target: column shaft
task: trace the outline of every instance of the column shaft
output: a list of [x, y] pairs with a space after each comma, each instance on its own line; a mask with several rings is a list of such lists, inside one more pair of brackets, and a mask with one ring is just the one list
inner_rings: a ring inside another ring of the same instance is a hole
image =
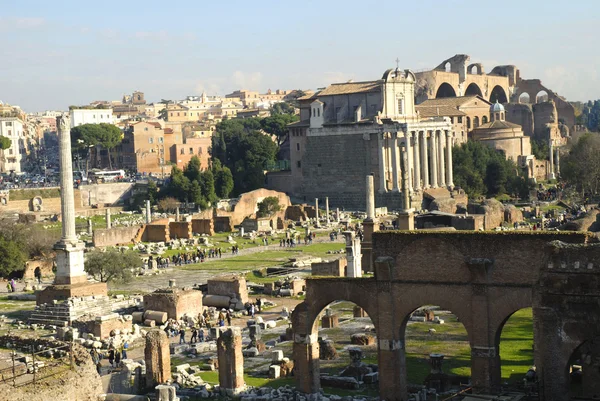
[[72, 158], [71, 147], [70, 126], [70, 122], [69, 118], [59, 117], [57, 119], [58, 131], [59, 149], [60, 184], [61, 194], [62, 242], [73, 242], [77, 241], [75, 225], [75, 217], [74, 196], [73, 181]]
[[399, 192], [399, 186], [398, 181], [399, 183], [398, 149], [398, 132], [394, 132], [396, 133], [392, 133], [392, 147], [391, 151], [392, 167], [392, 177], [393, 185], [392, 192]]
[[439, 149], [438, 147], [439, 161], [439, 183], [440, 187], [445, 187], [446, 183], [445, 170], [445, 154], [444, 149], [446, 138], [445, 131], [441, 131], [438, 139], [438, 143]]
[[414, 172], [413, 163], [412, 132], [405, 132], [406, 142], [407, 164], [407, 180], [408, 192], [411, 193], [413, 192], [413, 170]]
[[414, 132], [414, 183], [413, 187], [415, 191], [421, 189], [421, 170], [420, 151], [419, 147], [420, 145], [419, 136], [419, 132]]
[[431, 165], [431, 188], [438, 188], [438, 170], [437, 163], [438, 159], [437, 148], [437, 138], [436, 131], [431, 131], [430, 143], [431, 147], [431, 155], [430, 159]]
[[453, 181], [453, 173], [452, 156], [453, 136], [452, 132], [448, 131], [447, 133], [446, 154], [446, 161], [447, 165], [446, 172], [447, 176], [446, 181], [446, 185], [452, 190], [454, 186]]
[[386, 187], [385, 166], [385, 158], [384, 141], [383, 139], [384, 133], [378, 133], [378, 139], [379, 161], [379, 192], [382, 193], [387, 191]]
[[430, 184], [429, 177], [428, 153], [427, 131], [422, 131], [422, 139], [421, 150], [422, 154], [421, 161], [422, 166], [423, 184], [423, 188], [428, 188]]

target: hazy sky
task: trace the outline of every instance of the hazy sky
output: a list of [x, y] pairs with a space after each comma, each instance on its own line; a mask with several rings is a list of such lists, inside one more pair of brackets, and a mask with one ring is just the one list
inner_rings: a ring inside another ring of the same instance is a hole
[[0, 0], [0, 100], [21, 106], [26, 112], [65, 108], [72, 104], [86, 104], [94, 100], [114, 100], [135, 90], [144, 91], [148, 100], [179, 99], [205, 91], [209, 94], [223, 94], [241, 88], [265, 91], [269, 89], [313, 89], [335, 82], [377, 79], [400, 58], [400, 68], [420, 69], [435, 67], [445, 59], [459, 53], [470, 54], [472, 62], [483, 62], [486, 72], [501, 64], [516, 64], [524, 78], [539, 78], [546, 86], [571, 100], [600, 99], [599, 56], [597, 41], [600, 0], [582, 0], [570, 2], [554, 0], [485, 1], [481, 2], [453, 0], [338, 1], [242, 0], [216, 1], [140, 1]]

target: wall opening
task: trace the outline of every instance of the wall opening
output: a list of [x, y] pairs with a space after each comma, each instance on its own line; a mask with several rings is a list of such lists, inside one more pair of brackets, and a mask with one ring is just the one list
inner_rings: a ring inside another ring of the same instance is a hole
[[490, 95], [490, 102], [494, 103], [498, 102], [502, 104], [507, 103], [508, 103], [508, 99], [505, 91], [501, 86], [497, 85], [492, 89], [492, 91]]
[[519, 94], [518, 103], [525, 104], [530, 104], [531, 102], [531, 100], [529, 94], [525, 92], [523, 92], [520, 96]]
[[570, 392], [571, 398], [594, 399], [600, 399], [600, 370], [599, 366], [600, 362], [600, 336], [584, 342], [572, 353], [568, 363], [567, 370], [569, 377]]
[[549, 94], [545, 91], [543, 90], [539, 92], [538, 92], [536, 96], [536, 103], [547, 102], [549, 98], [548, 95]]
[[482, 94], [481, 90], [477, 84], [473, 83], [471, 83], [467, 88], [465, 92], [465, 96], [474, 96], [479, 95], [477, 96], [482, 96]]
[[[471, 349], [467, 331], [456, 315], [450, 311], [437, 306], [426, 305], [415, 310], [403, 325], [406, 356], [406, 365], [407, 377], [409, 385], [424, 385], [428, 388], [436, 388], [437, 392], [456, 391], [467, 388], [470, 381], [471, 371]], [[437, 367], [435, 362], [442, 354], [441, 369]]]
[[321, 311], [313, 325], [313, 333], [317, 330], [319, 341], [319, 367], [321, 378], [321, 386], [326, 393], [333, 389], [322, 376], [335, 376], [354, 377], [357, 381], [362, 383], [355, 394], [371, 397], [379, 396], [378, 382], [371, 383], [371, 377], [377, 376], [378, 368], [378, 354], [376, 329], [371, 319], [361, 307], [350, 301], [339, 300], [331, 303]]
[[442, 83], [439, 87], [436, 93], [436, 98], [456, 97], [456, 93], [454, 89], [450, 84], [446, 83]]
[[534, 364], [533, 344], [533, 317], [532, 308], [523, 308], [510, 315], [503, 323], [496, 334], [496, 342], [499, 346], [499, 350], [501, 365], [501, 378], [503, 386], [513, 389], [521, 389], [529, 386], [531, 391], [537, 391], [535, 380], [535, 371], [530, 372]]
[[451, 72], [451, 64], [450, 62], [446, 62], [444, 66], [445, 72]]

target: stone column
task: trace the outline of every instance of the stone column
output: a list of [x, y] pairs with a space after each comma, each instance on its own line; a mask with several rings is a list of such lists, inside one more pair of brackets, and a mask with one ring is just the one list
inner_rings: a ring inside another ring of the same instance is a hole
[[148, 199], [146, 202], [146, 224], [150, 224], [152, 220], [151, 211], [151, 207], [150, 202]]
[[552, 139], [550, 139], [549, 148], [549, 160], [550, 166], [548, 175], [547, 179], [550, 180], [555, 179], [554, 166], [554, 149], [552, 141]]
[[446, 184], [451, 190], [454, 188], [453, 179], [453, 169], [452, 158], [453, 136], [452, 132], [448, 131], [447, 133], [446, 156], [446, 161], [447, 165], [446, 172], [447, 176], [446, 180]]
[[87, 221], [88, 231], [88, 235], [92, 236], [93, 234], [93, 224], [91, 219], [88, 219]]
[[421, 190], [421, 172], [420, 149], [419, 132], [414, 132], [414, 180], [413, 187], [415, 191]]
[[407, 179], [408, 193], [412, 195], [413, 189], [413, 174], [414, 170], [412, 157], [413, 158], [412, 136], [412, 132], [405, 132], [406, 148], [406, 152], [407, 162], [405, 166], [407, 170]]
[[107, 229], [111, 229], [112, 227], [111, 216], [111, 212], [110, 208], [107, 208], [105, 211], [106, 227]]
[[408, 173], [409, 170], [408, 161], [408, 151], [405, 146], [402, 150], [402, 156], [403, 166], [402, 170], [403, 174], [403, 185], [402, 189], [403, 199], [403, 206], [404, 210], [410, 210], [409, 182]]
[[360, 239], [355, 237], [355, 231], [346, 231], [342, 234], [344, 234], [346, 242], [347, 273], [346, 277], [362, 277], [362, 267], [361, 262], [362, 256]]
[[385, 169], [385, 156], [384, 141], [384, 137], [385, 133], [380, 132], [382, 133], [378, 133], [378, 139], [379, 161], [379, 193], [387, 192], [386, 184]]
[[437, 160], [438, 156], [437, 149], [437, 138], [436, 131], [431, 131], [430, 143], [431, 147], [431, 155], [430, 159], [431, 169], [431, 188], [438, 188], [438, 173]]
[[[318, 335], [307, 334], [303, 329], [304, 333], [300, 333], [294, 331], [293, 355], [296, 386], [297, 390], [303, 393], [311, 396], [310, 400], [317, 399], [320, 388], [319, 363], [319, 352]], [[299, 311], [297, 307], [294, 311], [294, 315], [291, 316], [293, 320], [295, 315], [302, 315], [302, 317], [308, 317], [306, 311]]]
[[445, 158], [444, 146], [446, 141], [446, 134], [444, 130], [440, 131], [438, 143], [439, 165], [439, 183], [440, 187], [445, 187], [446, 184]]
[[243, 390], [245, 386], [243, 375], [244, 370], [243, 366], [242, 339], [241, 333], [239, 328], [232, 327], [222, 332], [217, 340], [217, 350], [219, 366], [219, 384], [221, 389], [229, 396], [234, 396]]
[[328, 197], [325, 197], [325, 201], [326, 217], [326, 223], [329, 227], [330, 222], [329, 211], [329, 204]]
[[178, 206], [176, 209], [176, 216], [175, 221], [179, 222], [180, 220], [180, 210]]
[[399, 187], [398, 183], [399, 179], [398, 150], [398, 132], [394, 132], [396, 133], [392, 133], [392, 150], [391, 154], [392, 164], [392, 175], [393, 185], [392, 192], [399, 192]]
[[336, 208], [336, 223], [339, 223], [340, 221], [340, 213], [339, 208]]
[[70, 119], [67, 117], [57, 117], [59, 148], [60, 183], [61, 199], [62, 242], [77, 242], [75, 223], [75, 213], [74, 198], [73, 179], [70, 128]]
[[316, 223], [316, 227], [320, 227], [319, 216], [319, 202], [318, 198], [315, 198], [315, 209]]
[[556, 150], [556, 166], [555, 168], [556, 176], [560, 176], [560, 148], [557, 147]]
[[168, 338], [163, 330], [152, 330], [147, 333], [145, 343], [145, 348], [144, 352], [145, 356], [146, 372], [146, 381], [148, 387], [154, 387], [157, 385], [165, 383], [171, 379], [171, 367], [169, 339]]
[[373, 220], [375, 217], [375, 204], [374, 183], [374, 179], [373, 175], [366, 175], [366, 211], [367, 219]]
[[421, 155], [421, 164], [423, 179], [423, 189], [428, 188], [430, 184], [429, 179], [428, 156], [428, 150], [427, 131], [422, 131], [421, 134], [422, 134]]

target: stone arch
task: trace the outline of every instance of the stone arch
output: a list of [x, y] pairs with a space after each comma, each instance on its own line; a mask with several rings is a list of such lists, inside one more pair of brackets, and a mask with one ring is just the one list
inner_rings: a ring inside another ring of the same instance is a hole
[[477, 95], [482, 96], [482, 92], [478, 85], [476, 83], [473, 83], [469, 84], [465, 92], [465, 96], [475, 96]]
[[505, 91], [500, 85], [495, 85], [490, 94], [490, 102], [492, 103], [496, 103], [496, 101], [502, 104], [508, 103], [508, 99], [507, 95]]
[[483, 66], [481, 63], [471, 63], [467, 68], [468, 73], [474, 75], [481, 75], [484, 73]]
[[531, 97], [528, 92], [523, 92], [519, 95], [518, 99], [518, 103], [526, 104], [530, 104], [531, 102]]
[[454, 88], [449, 84], [445, 82], [438, 87], [438, 88], [436, 92], [436, 98], [441, 98], [456, 97], [456, 92]]
[[540, 90], [536, 95], [535, 99], [535, 103], [539, 103], [546, 102], [549, 100], [549, 93], [544, 90]]
[[568, 378], [570, 397], [580, 397], [584, 399], [596, 399], [600, 398], [600, 337], [596, 337], [582, 342], [573, 350], [568, 360], [565, 373]]

